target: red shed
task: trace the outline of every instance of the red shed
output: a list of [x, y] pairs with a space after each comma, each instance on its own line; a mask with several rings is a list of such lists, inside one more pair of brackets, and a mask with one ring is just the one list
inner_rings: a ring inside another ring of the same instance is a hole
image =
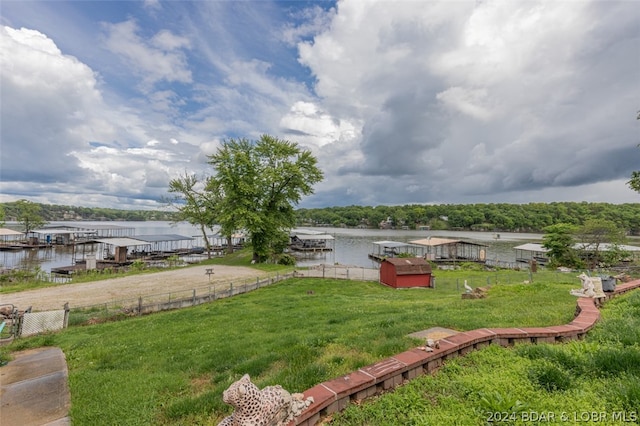
[[416, 257], [412, 258], [387, 258], [382, 261], [380, 268], [380, 282], [395, 288], [422, 287], [431, 287], [431, 273], [432, 275], [431, 265], [423, 258]]

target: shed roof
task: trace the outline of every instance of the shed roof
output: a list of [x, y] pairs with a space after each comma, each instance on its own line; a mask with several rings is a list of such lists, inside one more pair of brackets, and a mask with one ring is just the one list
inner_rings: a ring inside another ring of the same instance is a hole
[[430, 274], [432, 271], [431, 266], [425, 259], [418, 257], [414, 257], [410, 258], [387, 258], [382, 262], [387, 262], [395, 266], [396, 275], [413, 275]]

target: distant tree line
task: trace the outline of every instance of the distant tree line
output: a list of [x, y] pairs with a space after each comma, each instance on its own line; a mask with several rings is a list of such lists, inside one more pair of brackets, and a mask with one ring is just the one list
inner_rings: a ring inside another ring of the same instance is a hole
[[[462, 204], [379, 206], [354, 206], [317, 208], [313, 209], [300, 208], [295, 210], [295, 222], [297, 226], [321, 226], [377, 228], [387, 226], [397, 228], [417, 229], [422, 226], [434, 230], [461, 230], [503, 232], [526, 232], [543, 233], [546, 227], [558, 224], [569, 224], [581, 226], [593, 219], [605, 220], [613, 223], [629, 235], [640, 235], [640, 204], [633, 203], [621, 204], [574, 202], [555, 202], [551, 203], [508, 204]], [[45, 221], [113, 220], [144, 221], [150, 220], [171, 221], [181, 220], [178, 212], [146, 210], [125, 210], [31, 203], [38, 207], [37, 215]], [[0, 221], [20, 221], [23, 215], [24, 200], [14, 202], [0, 203]]]
[[12, 202], [0, 203], [0, 215], [3, 215], [0, 220], [9, 221], [22, 221], [24, 216], [25, 205], [30, 206], [37, 216], [45, 222], [56, 221], [114, 221], [118, 220], [131, 221], [148, 221], [152, 220], [167, 221], [172, 221], [178, 216], [175, 212], [144, 210], [122, 210], [107, 208], [95, 208], [61, 205], [34, 203], [23, 200]]
[[386, 227], [416, 229], [423, 227], [434, 230], [458, 230], [508, 232], [527, 232], [542, 233], [546, 227], [560, 223], [582, 226], [589, 220], [598, 219], [605, 220], [613, 223], [630, 235], [640, 235], [640, 204], [633, 203], [621, 204], [574, 202], [555, 202], [551, 203], [509, 204], [463, 204], [380, 206], [357, 206], [335, 207], [296, 210], [298, 226], [323, 226], [377, 228]]

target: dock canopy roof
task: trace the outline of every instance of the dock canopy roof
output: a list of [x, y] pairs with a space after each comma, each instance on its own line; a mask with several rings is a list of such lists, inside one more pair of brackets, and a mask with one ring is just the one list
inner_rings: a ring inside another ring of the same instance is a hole
[[[633, 252], [640, 252], [640, 247], [636, 246], [626, 245], [622, 244], [618, 245], [615, 245], [607, 243], [600, 243], [597, 248], [601, 251], [609, 251], [615, 248], [626, 251]], [[514, 249], [519, 250], [529, 251], [536, 252], [541, 252], [545, 253], [549, 251], [539, 243], [527, 243], [514, 247]], [[595, 250], [595, 244], [587, 244], [577, 243], [573, 245], [573, 249], [590, 251], [591, 250]]]
[[144, 241], [151, 243], [156, 242], [179, 241], [188, 240], [192, 240], [195, 238], [193, 237], [184, 236], [176, 234], [160, 234], [156, 235], [136, 235], [135, 238], [136, 239]]
[[536, 243], [526, 243], [515, 247], [513, 248], [517, 250], [522, 250], [536, 252], [545, 252], [549, 251], [540, 244]]
[[436, 237], [430, 237], [428, 238], [410, 241], [410, 243], [424, 246], [428, 246], [432, 247], [445, 245], [456, 244], [474, 245], [477, 246], [486, 247], [486, 245], [478, 243], [460, 240], [456, 239], [452, 239]]
[[0, 236], [9, 236], [20, 235], [24, 235], [24, 233], [7, 228], [0, 228]]
[[293, 236], [297, 238], [300, 240], [334, 240], [334, 237], [328, 234], [297, 234]]
[[62, 228], [44, 228], [40, 229], [36, 229], [29, 232], [46, 235], [68, 235], [76, 233], [89, 234], [95, 234], [97, 231], [86, 230], [88, 231], [80, 231], [76, 229]]
[[112, 238], [106, 238], [94, 239], [93, 241], [118, 247], [141, 246], [151, 245], [149, 242], [131, 238], [121, 237], [114, 237]]
[[395, 248], [408, 246], [412, 245], [405, 242], [400, 242], [394, 241], [385, 240], [381, 241], [377, 241], [372, 244], [387, 248]]

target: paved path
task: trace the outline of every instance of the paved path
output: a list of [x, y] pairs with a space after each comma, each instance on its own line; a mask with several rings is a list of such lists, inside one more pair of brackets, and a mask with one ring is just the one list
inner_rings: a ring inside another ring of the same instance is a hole
[[60, 348], [50, 347], [32, 349], [13, 353], [13, 360], [6, 365], [0, 368], [0, 425], [41, 426], [67, 426], [71, 424], [68, 414], [70, 406], [70, 395], [68, 385], [68, 372], [65, 356]]

